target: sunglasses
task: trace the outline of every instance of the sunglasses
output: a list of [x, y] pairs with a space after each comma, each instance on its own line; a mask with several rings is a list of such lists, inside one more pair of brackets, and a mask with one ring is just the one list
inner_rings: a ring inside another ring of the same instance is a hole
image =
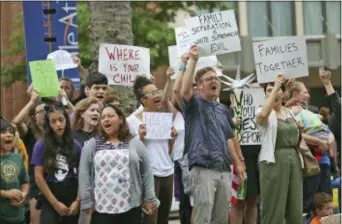
[[159, 95], [163, 93], [163, 90], [158, 89], [158, 90], [151, 91], [151, 92], [144, 95], [144, 97], [148, 97], [149, 96], [153, 97]]

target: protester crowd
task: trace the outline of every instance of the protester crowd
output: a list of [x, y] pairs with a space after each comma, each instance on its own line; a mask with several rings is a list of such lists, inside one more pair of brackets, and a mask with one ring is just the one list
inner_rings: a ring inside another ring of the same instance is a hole
[[[110, 89], [106, 76], [99, 73], [89, 74], [82, 66], [79, 58], [74, 58], [84, 79], [80, 97], [75, 100], [73, 82], [66, 78], [60, 79], [60, 97], [42, 99], [32, 85], [29, 89], [30, 100], [11, 122], [1, 116], [1, 174], [0, 223], [63, 224], [85, 224], [128, 223], [163, 224], [168, 223], [173, 196], [180, 202], [179, 216], [181, 224], [257, 224], [277, 224], [286, 222], [290, 224], [319, 223], [321, 218], [340, 212], [340, 208], [334, 210], [332, 203], [332, 177], [340, 176], [341, 124], [341, 100], [333, 87], [328, 69], [320, 68], [318, 74], [326, 90], [329, 107], [319, 109], [308, 106], [309, 93], [303, 83], [293, 79], [286, 79], [284, 74], [279, 74], [274, 82], [261, 85], [254, 83], [249, 88], [263, 88], [266, 96], [264, 105], [257, 111], [256, 121], [261, 137], [261, 145], [241, 146], [234, 130], [241, 125], [241, 118], [234, 115], [234, 101], [226, 105], [219, 102], [221, 84], [215, 68], [206, 67], [195, 72], [199, 54], [196, 46], [192, 46], [190, 50], [182, 55], [178, 71], [170, 68], [166, 71], [166, 84], [164, 89], [158, 89], [153, 80], [142, 76], [136, 78], [133, 88], [138, 104], [137, 110], [130, 114], [124, 114], [120, 107], [123, 103]], [[170, 140], [145, 139], [147, 128], [143, 121], [143, 112], [167, 112], [173, 114], [173, 126]], [[246, 199], [233, 201], [235, 184], [247, 180]], [[178, 76], [174, 82], [170, 79], [176, 72]], [[68, 100], [67, 106], [61, 103], [63, 98]]]

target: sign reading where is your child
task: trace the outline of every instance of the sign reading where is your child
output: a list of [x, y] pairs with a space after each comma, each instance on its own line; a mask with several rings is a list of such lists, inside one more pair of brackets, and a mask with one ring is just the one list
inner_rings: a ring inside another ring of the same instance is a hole
[[239, 51], [241, 51], [241, 47], [239, 35], [238, 28], [235, 17], [234, 10], [229, 10], [225, 11], [221, 11], [202, 15], [195, 17], [190, 18], [185, 20], [186, 27], [190, 33], [192, 40], [199, 48], [200, 56], [218, 55], [223, 54]]
[[253, 43], [253, 47], [254, 57], [258, 83], [274, 82], [276, 78], [277, 74], [282, 73], [288, 78], [295, 78], [309, 76], [307, 53], [306, 39], [302, 36], [296, 36], [294, 37], [281, 37], [273, 39], [268, 41], [258, 42]]
[[99, 72], [107, 76], [109, 85], [133, 86], [135, 80], [137, 76], [144, 76], [149, 77], [150, 71], [150, 50], [146, 48], [138, 47], [134, 46], [111, 44], [100, 44], [99, 57]]

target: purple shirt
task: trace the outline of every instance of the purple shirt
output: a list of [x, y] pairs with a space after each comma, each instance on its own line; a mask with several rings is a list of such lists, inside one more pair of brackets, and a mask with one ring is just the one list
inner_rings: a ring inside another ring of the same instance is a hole
[[[57, 152], [56, 159], [56, 169], [54, 173], [47, 173], [45, 174], [45, 178], [47, 182], [62, 182], [66, 180], [67, 179], [73, 178], [77, 178], [78, 174], [78, 171], [77, 171], [80, 158], [81, 151], [81, 147], [79, 143], [78, 142], [74, 140], [74, 145], [77, 152], [76, 166], [74, 167], [69, 167], [69, 165], [65, 156], [60, 153]], [[40, 140], [36, 142], [32, 155], [31, 164], [37, 166], [43, 166], [44, 164], [44, 153], [45, 149], [42, 140]]]

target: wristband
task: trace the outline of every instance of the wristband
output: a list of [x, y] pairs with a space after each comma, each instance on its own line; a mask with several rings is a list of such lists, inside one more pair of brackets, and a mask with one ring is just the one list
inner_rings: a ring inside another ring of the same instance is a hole
[[186, 65], [182, 64], [181, 64], [179, 68], [179, 71], [184, 72], [186, 71]]

